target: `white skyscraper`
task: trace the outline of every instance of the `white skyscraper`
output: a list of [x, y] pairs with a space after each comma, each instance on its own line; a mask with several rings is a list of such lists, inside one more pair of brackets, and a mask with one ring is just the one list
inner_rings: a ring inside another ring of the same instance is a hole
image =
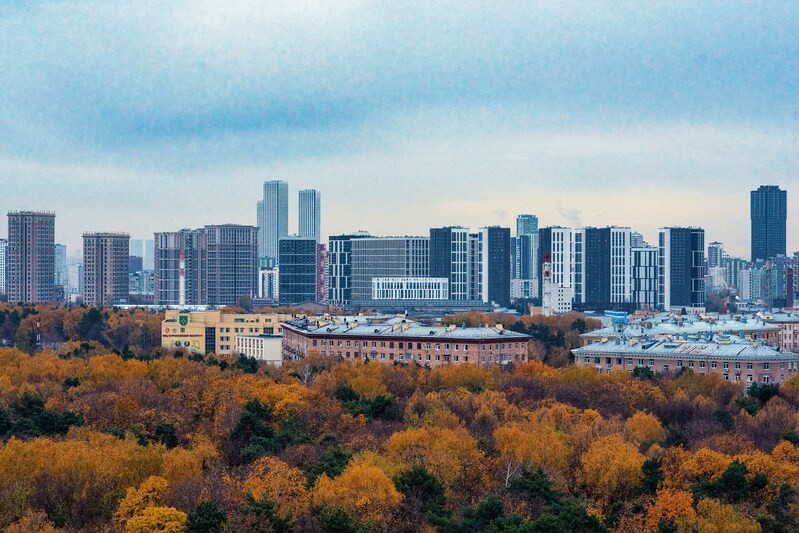
[[6, 267], [7, 263], [8, 241], [5, 239], [0, 239], [0, 294], [6, 294]]
[[272, 180], [264, 183], [263, 190], [263, 200], [259, 202], [257, 211], [258, 221], [258, 254], [260, 258], [267, 258], [277, 262], [278, 254], [279, 240], [288, 236], [288, 184], [282, 181]]
[[308, 189], [299, 191], [299, 236], [305, 238], [313, 238], [319, 241], [321, 237], [321, 222], [320, 218], [321, 200], [321, 192], [314, 189]]

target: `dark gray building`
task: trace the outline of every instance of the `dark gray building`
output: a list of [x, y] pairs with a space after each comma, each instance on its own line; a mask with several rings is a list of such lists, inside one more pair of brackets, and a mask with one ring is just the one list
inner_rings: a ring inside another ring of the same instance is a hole
[[236, 305], [240, 297], [252, 297], [257, 295], [257, 269], [258, 251], [257, 228], [253, 226], [226, 224], [222, 225], [208, 225], [204, 227], [206, 254], [207, 301], [208, 305]]
[[331, 304], [348, 306], [352, 299], [352, 240], [371, 237], [367, 232], [359, 232], [358, 233], [333, 236], [329, 238], [327, 277], [327, 299]]
[[510, 306], [511, 253], [510, 244], [510, 228], [504, 228], [497, 226], [492, 226], [479, 229], [481, 291], [482, 301], [488, 303], [493, 302], [501, 306]]
[[8, 213], [7, 288], [8, 300], [12, 302], [33, 303], [49, 303], [55, 300], [55, 241], [55, 214], [50, 212], [19, 211]]
[[100, 232], [96, 233], [83, 233], [83, 274], [84, 280], [83, 303], [88, 305], [103, 306], [110, 306], [128, 303], [129, 295], [129, 247], [130, 235], [122, 233]]
[[317, 298], [317, 272], [319, 253], [319, 245], [316, 238], [289, 237], [280, 239], [278, 259], [280, 264], [279, 279], [279, 305], [296, 305], [308, 302], [314, 302]]
[[769, 186], [761, 186], [750, 193], [751, 243], [751, 261], [753, 262], [760, 258], [764, 260], [781, 255], [786, 255], [787, 191], [780, 190], [778, 186], [771, 185]]
[[704, 232], [703, 228], [687, 227], [672, 227], [670, 228], [661, 228], [659, 233], [658, 302], [659, 307], [665, 310], [685, 308], [703, 308], [705, 303], [705, 288], [704, 265], [705, 257]]

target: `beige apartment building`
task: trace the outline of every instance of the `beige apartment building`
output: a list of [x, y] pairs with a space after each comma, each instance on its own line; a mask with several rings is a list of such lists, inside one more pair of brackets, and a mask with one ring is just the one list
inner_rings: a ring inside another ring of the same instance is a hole
[[225, 314], [218, 310], [208, 311], [189, 311], [167, 310], [161, 327], [162, 341], [162, 348], [181, 349], [194, 353], [204, 354], [213, 353], [217, 355], [230, 355], [236, 352], [236, 340], [238, 336], [283, 335], [281, 322], [303, 317], [299, 315], [283, 314]]

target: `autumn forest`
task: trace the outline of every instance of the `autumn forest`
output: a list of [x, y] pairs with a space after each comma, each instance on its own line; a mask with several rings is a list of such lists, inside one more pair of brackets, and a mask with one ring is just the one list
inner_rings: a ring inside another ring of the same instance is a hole
[[[10, 532], [48, 531], [205, 532], [559, 532], [783, 532], [799, 530], [799, 378], [779, 386], [754, 386], [750, 395], [716, 375], [700, 376], [689, 371], [668, 378], [646, 372], [604, 374], [569, 364], [569, 349], [579, 344], [579, 333], [597, 325], [573, 315], [549, 319], [467, 315], [448, 319], [454, 323], [497, 322], [532, 335], [534, 362], [502, 369], [460, 365], [431, 369], [412, 364], [351, 363], [313, 356], [275, 368], [244, 357], [217, 358], [160, 349], [160, 316], [144, 311], [83, 308], [20, 307], [0, 303], [0, 339], [13, 339], [15, 348], [0, 348], [0, 527]], [[37, 334], [45, 349], [37, 349]]]

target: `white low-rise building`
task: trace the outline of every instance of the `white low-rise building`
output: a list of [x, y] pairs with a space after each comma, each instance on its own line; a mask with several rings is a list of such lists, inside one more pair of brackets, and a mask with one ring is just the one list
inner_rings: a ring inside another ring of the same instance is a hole
[[372, 286], [372, 300], [447, 300], [449, 296], [449, 280], [445, 278], [413, 277], [376, 277], [371, 280]]
[[280, 366], [282, 362], [282, 341], [283, 337], [279, 335], [259, 335], [255, 336], [236, 336], [235, 351], [239, 354], [254, 358], [260, 361], [264, 361], [275, 366]]

